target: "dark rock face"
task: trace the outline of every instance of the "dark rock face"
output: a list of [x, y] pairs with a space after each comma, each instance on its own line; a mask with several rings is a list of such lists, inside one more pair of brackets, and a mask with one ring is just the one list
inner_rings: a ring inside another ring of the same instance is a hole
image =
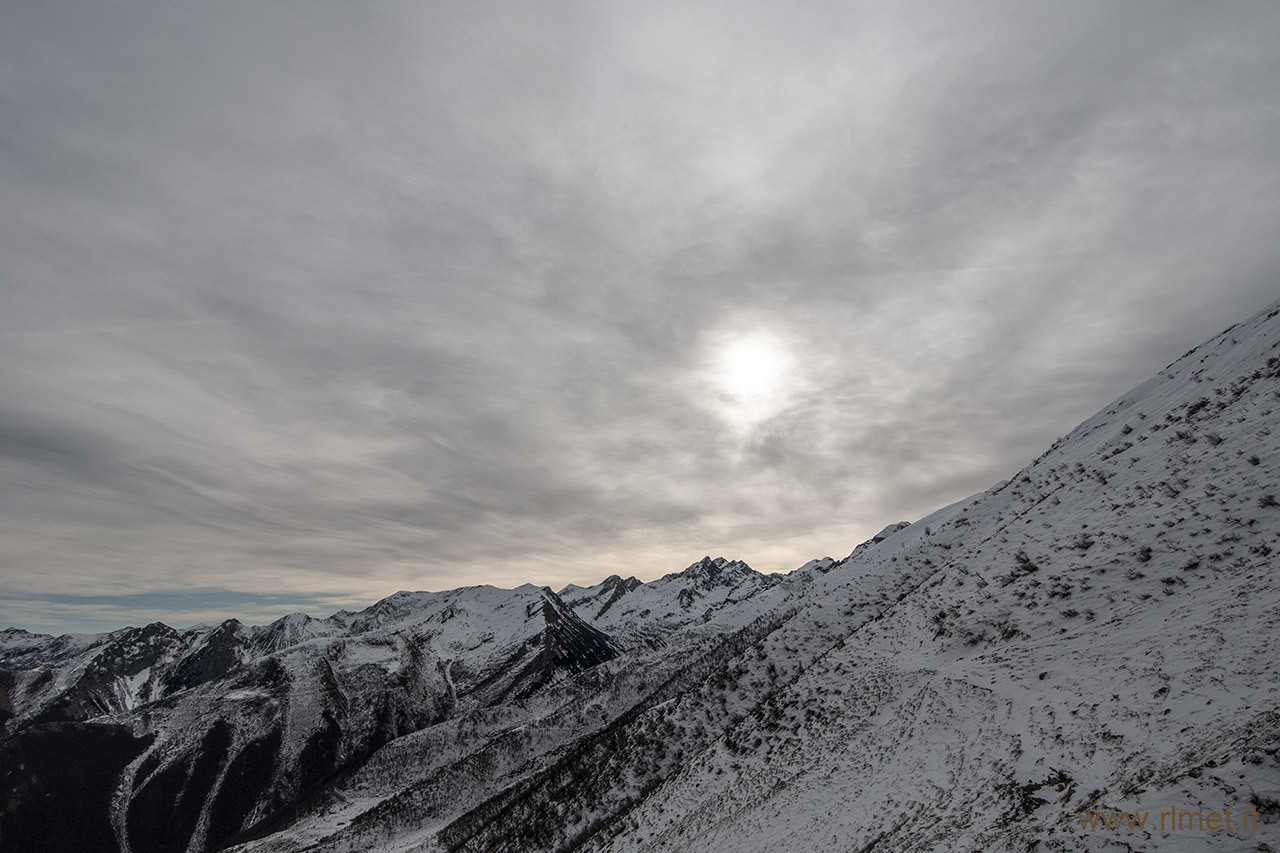
[[521, 646], [475, 690], [485, 704], [496, 704], [525, 698], [551, 682], [558, 674], [577, 673], [617, 657], [622, 651], [611, 637], [583, 620], [549, 588], [543, 588], [541, 602], [529, 605], [529, 615], [540, 614], [545, 628]]
[[140, 628], [125, 628], [108, 635], [96, 646], [94, 656], [78, 677], [55, 702], [46, 707], [36, 720], [43, 722], [70, 722], [81, 721], [124, 710], [127, 704], [118, 692], [119, 680], [131, 678], [145, 672], [181, 646], [181, 635], [172, 628], [159, 622]]
[[597, 619], [605, 615], [609, 609], [626, 595], [642, 585], [640, 581], [633, 576], [623, 579], [617, 575], [613, 575], [604, 582], [607, 593], [607, 600], [595, 615]]
[[0, 671], [0, 728], [6, 722], [14, 716], [14, 707], [8, 693], [8, 689], [12, 686], [12, 677], [8, 672]]
[[266, 735], [247, 744], [228, 764], [224, 779], [212, 804], [209, 819], [209, 839], [231, 839], [240, 832], [247, 816], [266, 792], [278, 769], [283, 732], [277, 728]]
[[530, 642], [538, 650], [525, 664], [502, 695], [503, 700], [523, 698], [547, 684], [559, 672], [577, 673], [618, 656], [619, 652], [610, 637], [582, 620], [549, 589], [543, 589], [545, 599], [541, 606], [541, 613], [546, 626], [540, 635]]
[[299, 788], [306, 790], [323, 781], [340, 767], [344, 731], [331, 714], [325, 713], [323, 720], [323, 726], [309, 737], [298, 761]]
[[550, 652], [550, 666], [576, 673], [617, 657], [619, 651], [610, 637], [581, 619], [552, 592], [548, 589], [543, 591], [547, 598], [543, 606], [543, 616], [547, 625], [543, 647]]
[[110, 805], [115, 782], [122, 770], [148, 747], [152, 738], [137, 739], [123, 726], [70, 723], [53, 723], [31, 727], [0, 743], [0, 801], [5, 805], [0, 814], [0, 851], [7, 853], [107, 853], [119, 850], [110, 821]]
[[242, 624], [235, 620], [227, 620], [211, 635], [202, 646], [184, 658], [165, 684], [165, 693], [172, 693], [191, 688], [226, 676], [241, 661], [237, 652], [241, 644], [237, 633]]
[[196, 754], [189, 760], [173, 764], [150, 779], [131, 801], [127, 822], [130, 846], [137, 853], [163, 853], [185, 849], [195, 831], [201, 811], [227, 755], [231, 740], [231, 729], [225, 722], [218, 720], [206, 733]]

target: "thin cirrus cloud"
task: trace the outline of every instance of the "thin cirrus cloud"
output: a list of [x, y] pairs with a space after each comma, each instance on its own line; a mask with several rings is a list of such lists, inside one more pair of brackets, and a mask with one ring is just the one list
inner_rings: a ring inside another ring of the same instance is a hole
[[[0, 623], [42, 630], [92, 630], [162, 617], [180, 623], [362, 605], [400, 588], [593, 582], [613, 572], [653, 578], [711, 552], [745, 559], [762, 570], [789, 569], [815, 556], [844, 553], [887, 522], [914, 518], [1009, 475], [1073, 425], [1193, 345], [1272, 300], [1280, 262], [1280, 14], [1272, 4], [844, 4], [600, 3], [491, 6], [301, 4], [180, 6], [128, 0], [111, 4], [21, 4], [7, 11], [0, 46]], [[766, 341], [786, 370], [769, 383], [724, 378], [735, 341]]]

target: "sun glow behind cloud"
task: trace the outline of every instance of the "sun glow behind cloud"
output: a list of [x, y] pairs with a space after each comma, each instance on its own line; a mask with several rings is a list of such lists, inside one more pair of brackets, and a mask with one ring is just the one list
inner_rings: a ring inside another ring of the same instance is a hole
[[749, 434], [763, 422], [785, 409], [803, 383], [798, 363], [783, 335], [769, 327], [750, 323], [731, 323], [707, 336], [704, 378], [711, 393], [703, 399], [739, 436]]
[[726, 391], [740, 399], [760, 399], [776, 394], [782, 382], [787, 360], [786, 356], [774, 342], [758, 338], [744, 340], [730, 345], [722, 354], [722, 374], [720, 379]]

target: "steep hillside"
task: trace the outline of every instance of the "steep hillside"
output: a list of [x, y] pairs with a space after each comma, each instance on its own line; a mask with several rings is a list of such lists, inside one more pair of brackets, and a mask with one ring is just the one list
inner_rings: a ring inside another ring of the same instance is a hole
[[[1087, 421], [1015, 477], [922, 531], [925, 535], [878, 559], [877, 573], [929, 571], [912, 592], [849, 632], [821, 658], [581, 849], [590, 850], [883, 850], [1274, 849], [1280, 838], [1280, 646], [1276, 632], [1280, 598], [1272, 551], [1280, 546], [1280, 462], [1275, 451], [1280, 412], [1280, 310], [1271, 310], [1222, 334]], [[1235, 829], [1175, 828], [1172, 811], [1161, 830], [1159, 813], [1176, 808], [1187, 813], [1232, 810]], [[1079, 813], [1133, 813], [1146, 827], [1083, 829]], [[1244, 829], [1244, 815], [1256, 809], [1257, 828]]]

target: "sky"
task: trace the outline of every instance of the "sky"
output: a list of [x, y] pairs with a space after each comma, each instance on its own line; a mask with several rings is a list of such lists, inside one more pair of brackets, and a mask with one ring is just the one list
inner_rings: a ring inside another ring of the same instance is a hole
[[1280, 3], [851, 2], [305, 3], [13, 0], [0, 14], [0, 624], [47, 632], [96, 631], [160, 619], [175, 625], [362, 607], [399, 589], [594, 583], [612, 574], [650, 579], [718, 554], [773, 572], [847, 552], [890, 522], [915, 519], [1010, 476], [1082, 420], [1195, 345], [1280, 297]]

